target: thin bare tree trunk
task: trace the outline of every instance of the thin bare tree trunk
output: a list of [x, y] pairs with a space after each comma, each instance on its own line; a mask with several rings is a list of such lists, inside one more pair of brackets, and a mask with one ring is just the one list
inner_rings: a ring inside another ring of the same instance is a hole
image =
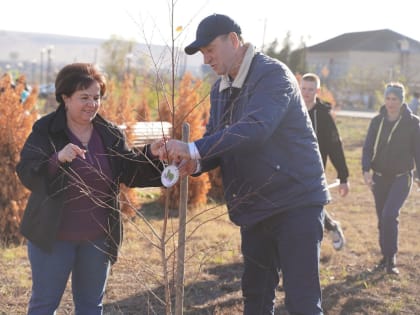
[[[176, 294], [175, 305], [175, 315], [183, 315], [184, 289], [184, 268], [185, 252], [186, 230], [186, 217], [188, 197], [188, 177], [183, 177], [180, 182], [180, 194], [179, 217], [179, 221], [177, 257], [177, 265], [175, 287]], [[184, 122], [182, 127], [182, 140], [188, 143], [190, 131], [190, 127], [188, 123]]]
[[[162, 230], [162, 235], [160, 240], [161, 242], [161, 256], [164, 281], [165, 303], [165, 315], [172, 315], [171, 304], [171, 294], [169, 277], [168, 270], [168, 262], [166, 250], [166, 239], [167, 225], [169, 214], [169, 193], [167, 193], [166, 196], [165, 208], [164, 219], [164, 224]], [[170, 189], [172, 188], [167, 188]]]

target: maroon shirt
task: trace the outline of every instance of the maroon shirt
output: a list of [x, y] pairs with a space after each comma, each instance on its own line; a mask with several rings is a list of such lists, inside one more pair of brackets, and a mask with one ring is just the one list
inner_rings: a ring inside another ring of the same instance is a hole
[[[86, 148], [85, 160], [79, 156], [72, 161], [68, 170], [69, 181], [65, 191], [65, 195], [60, 227], [58, 231], [57, 239], [64, 240], [92, 240], [106, 236], [108, 217], [110, 210], [106, 201], [112, 200], [112, 173], [104, 146], [101, 137], [97, 131], [93, 129], [90, 140]], [[49, 171], [50, 177], [55, 175], [60, 165], [57, 152], [50, 158]], [[83, 146], [76, 136], [68, 129], [66, 131], [71, 143], [75, 144], [82, 148]]]

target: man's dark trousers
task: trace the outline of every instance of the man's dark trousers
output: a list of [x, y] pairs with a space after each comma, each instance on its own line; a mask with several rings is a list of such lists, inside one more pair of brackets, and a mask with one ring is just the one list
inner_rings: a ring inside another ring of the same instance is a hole
[[321, 304], [321, 289], [319, 283], [319, 268], [320, 246], [323, 235], [323, 206], [308, 206], [281, 212], [251, 227], [241, 227], [242, 243], [242, 251], [244, 259], [244, 273], [242, 279], [242, 289], [244, 297], [244, 315], [269, 315], [274, 314], [274, 307], [275, 291], [279, 282], [279, 272], [282, 272], [286, 308], [290, 314], [313, 315], [323, 315]]

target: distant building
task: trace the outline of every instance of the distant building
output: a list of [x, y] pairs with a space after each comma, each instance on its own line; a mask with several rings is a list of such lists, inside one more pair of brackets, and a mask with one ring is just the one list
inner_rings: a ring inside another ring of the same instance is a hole
[[[340, 95], [345, 98], [351, 103], [353, 98], [367, 106], [371, 106], [372, 90], [385, 82], [405, 78], [410, 91], [420, 90], [420, 42], [388, 29], [370, 31], [347, 33], [307, 48], [307, 64], [310, 70], [320, 75], [322, 79], [331, 89], [348, 95]], [[343, 87], [349, 79], [359, 84], [358, 91], [346, 91]]]

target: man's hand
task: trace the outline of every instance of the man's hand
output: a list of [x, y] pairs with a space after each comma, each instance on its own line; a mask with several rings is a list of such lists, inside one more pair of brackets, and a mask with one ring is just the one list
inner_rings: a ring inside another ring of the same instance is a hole
[[150, 148], [151, 153], [155, 156], [159, 156], [160, 155], [160, 151], [162, 147], [164, 147], [165, 144], [168, 139], [167, 138], [163, 138], [159, 140], [155, 140], [155, 141], [151, 143]]
[[191, 159], [189, 151], [188, 144], [179, 140], [175, 140], [171, 139], [166, 142], [159, 150], [159, 154], [158, 154], [161, 160], [174, 161], [178, 163], [182, 160], [189, 160]]
[[363, 175], [365, 184], [369, 186], [370, 189], [374, 188], [373, 187], [374, 182], [373, 182], [372, 178], [372, 174], [369, 172], [364, 172]]
[[190, 175], [195, 173], [197, 168], [197, 160], [185, 160], [184, 158], [178, 166], [179, 173], [181, 177], [189, 176]]
[[345, 183], [341, 183], [338, 188], [339, 195], [342, 197], [344, 197], [348, 194], [349, 190], [349, 183], [347, 182]]

